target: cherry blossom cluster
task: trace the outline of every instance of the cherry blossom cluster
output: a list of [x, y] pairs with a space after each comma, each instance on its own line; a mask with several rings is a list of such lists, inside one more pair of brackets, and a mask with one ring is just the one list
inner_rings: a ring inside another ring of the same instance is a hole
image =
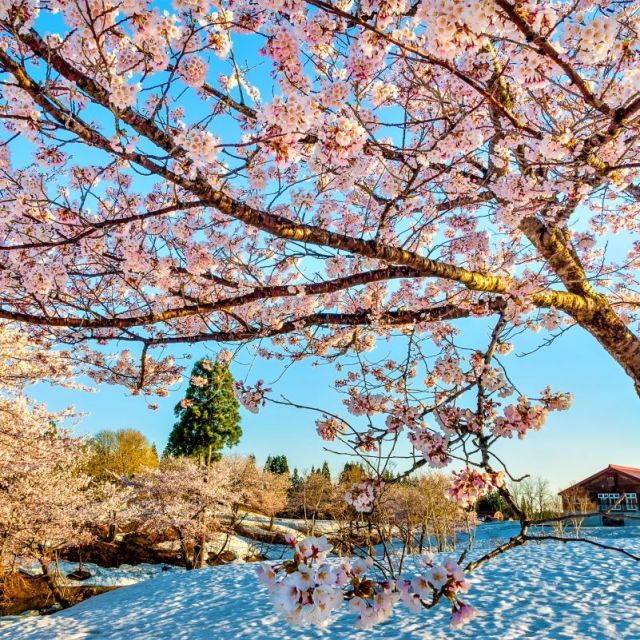
[[264, 406], [266, 402], [264, 398], [265, 393], [268, 393], [272, 389], [264, 387], [264, 382], [260, 379], [253, 387], [247, 386], [241, 382], [237, 381], [234, 382], [234, 393], [239, 402], [247, 409], [253, 413], [258, 413], [260, 406]]
[[495, 4], [485, 2], [458, 2], [454, 0], [437, 1], [433, 0], [424, 0], [419, 4], [416, 19], [424, 28], [424, 36], [425, 44], [436, 54], [448, 59], [455, 58], [461, 48], [477, 49], [483, 46], [485, 39], [483, 35], [492, 25], [498, 25]]
[[394, 21], [407, 12], [410, 4], [408, 0], [382, 0], [374, 3], [372, 0], [365, 0], [362, 4], [362, 9], [366, 14], [377, 10], [377, 24], [382, 28], [386, 28], [392, 25]]
[[541, 401], [549, 411], [561, 411], [568, 410], [571, 406], [573, 402], [573, 394], [564, 392], [553, 392], [550, 387], [546, 387], [541, 394]]
[[447, 492], [448, 497], [464, 508], [470, 508], [482, 497], [504, 485], [504, 472], [494, 472], [482, 471], [468, 466], [460, 472], [453, 472], [454, 479], [452, 487]]
[[126, 350], [113, 354], [88, 350], [75, 355], [81, 361], [90, 362], [92, 366], [89, 370], [92, 379], [99, 384], [117, 384], [125, 386], [136, 396], [141, 393], [163, 397], [168, 396], [168, 389], [181, 380], [184, 367], [176, 361], [173, 355], [158, 359], [148, 356], [141, 360], [136, 359], [131, 351]]
[[614, 45], [619, 28], [618, 22], [615, 18], [604, 15], [597, 15], [592, 20], [582, 24], [577, 20], [570, 22], [564, 30], [564, 42], [567, 46], [577, 48], [576, 57], [585, 61], [596, 62], [606, 59]]
[[366, 131], [362, 125], [351, 117], [344, 114], [338, 116], [328, 115], [322, 129], [322, 134], [317, 152], [323, 163], [337, 167], [347, 167], [355, 156], [360, 153], [366, 141]]
[[219, 153], [219, 148], [220, 140], [209, 131], [196, 128], [183, 128], [175, 137], [176, 142], [186, 151], [189, 159], [192, 173], [198, 168], [209, 167], [215, 164]]
[[462, 601], [459, 594], [464, 594], [469, 591], [470, 585], [458, 563], [451, 559], [446, 559], [441, 563], [435, 563], [433, 554], [426, 552], [419, 559], [419, 563], [428, 570], [424, 574], [418, 573], [411, 579], [401, 579], [398, 584], [402, 602], [413, 612], [421, 611], [423, 601], [430, 601], [434, 594], [439, 592], [450, 601], [452, 608], [450, 623], [453, 628], [459, 628], [474, 618], [477, 612], [475, 608]]
[[434, 367], [434, 374], [438, 376], [445, 384], [462, 384], [466, 379], [466, 375], [462, 370], [460, 366], [460, 361], [455, 357], [450, 355], [438, 359]]
[[294, 551], [293, 559], [285, 562], [280, 566], [262, 565], [258, 568], [258, 578], [269, 590], [276, 612], [292, 625], [310, 624], [325, 625], [334, 611], [343, 604], [343, 588], [349, 581], [349, 566], [345, 564], [332, 566], [325, 562], [331, 547], [324, 537], [308, 538], [298, 541], [289, 536], [288, 542]]
[[412, 445], [421, 452], [428, 465], [433, 468], [442, 468], [448, 465], [451, 460], [448, 450], [449, 444], [449, 437], [438, 434], [425, 427], [423, 428], [417, 428], [411, 431], [408, 436]]
[[546, 422], [550, 411], [559, 410], [566, 410], [571, 406], [573, 395], [560, 392], [555, 393], [549, 387], [542, 392], [541, 404], [533, 404], [527, 396], [519, 396], [517, 404], [507, 405], [504, 409], [504, 415], [496, 417], [492, 430], [495, 435], [511, 438], [515, 434], [522, 440], [530, 430], [539, 431]]
[[372, 557], [326, 562], [331, 548], [325, 537], [297, 540], [288, 536], [288, 541], [293, 550], [293, 558], [279, 565], [263, 564], [257, 568], [258, 579], [268, 590], [277, 613], [293, 626], [305, 624], [326, 625], [333, 613], [339, 609], [346, 597], [351, 611], [357, 614], [355, 628], [370, 629], [392, 617], [396, 604], [401, 602], [413, 613], [420, 611], [424, 604], [434, 602], [436, 598], [445, 597], [452, 605], [451, 626], [457, 629], [476, 615], [475, 609], [461, 600], [460, 595], [468, 592], [469, 584], [460, 566], [449, 558], [437, 564], [430, 553], [419, 557], [420, 568], [426, 570], [424, 574], [419, 573], [410, 579], [378, 580], [372, 577], [373, 561]]
[[202, 87], [206, 80], [207, 79], [208, 69], [206, 62], [199, 56], [192, 55], [182, 59], [179, 66], [179, 73], [181, 77], [188, 86], [196, 88]]
[[279, 25], [271, 28], [267, 33], [269, 38], [263, 50], [263, 54], [269, 56], [273, 61], [278, 71], [292, 74], [293, 77], [299, 77], [301, 72], [301, 67], [299, 57], [299, 43], [293, 30], [284, 25]]
[[311, 128], [314, 120], [319, 114], [316, 103], [308, 97], [293, 94], [284, 99], [277, 97], [271, 102], [265, 105], [259, 112], [259, 119], [263, 128], [263, 145], [273, 154], [278, 165], [287, 166], [300, 160], [302, 152], [302, 148], [299, 142], [300, 136]]
[[353, 446], [358, 450], [362, 452], [373, 452], [379, 450], [379, 439], [373, 429], [370, 429], [366, 431], [357, 433], [353, 441]]
[[406, 427], [411, 429], [420, 428], [422, 421], [422, 411], [420, 407], [403, 404], [387, 417], [385, 423], [388, 433], [398, 433]]
[[475, 413], [469, 409], [459, 407], [452, 405], [445, 405], [437, 410], [436, 415], [437, 422], [445, 433], [452, 435], [461, 432], [478, 432], [481, 430]]
[[338, 435], [343, 434], [346, 430], [346, 423], [338, 418], [324, 414], [323, 414], [322, 418], [315, 421], [317, 434], [325, 441], [334, 441]]
[[110, 94], [112, 104], [118, 109], [125, 109], [136, 104], [137, 96], [142, 87], [139, 83], [129, 83], [126, 77], [121, 75], [113, 78], [110, 85]]
[[386, 395], [369, 393], [365, 394], [354, 393], [347, 399], [343, 401], [350, 413], [356, 416], [369, 415], [384, 411], [389, 399]]
[[357, 512], [364, 513], [371, 512], [374, 506], [376, 501], [379, 497], [384, 486], [384, 481], [365, 478], [361, 482], [352, 484], [351, 488], [344, 496], [345, 501], [352, 506]]

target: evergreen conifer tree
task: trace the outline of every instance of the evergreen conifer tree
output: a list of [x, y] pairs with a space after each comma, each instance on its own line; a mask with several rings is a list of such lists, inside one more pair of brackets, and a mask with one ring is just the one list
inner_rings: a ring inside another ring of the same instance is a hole
[[265, 470], [273, 473], [282, 474], [289, 474], [290, 472], [288, 462], [286, 455], [279, 455], [273, 456], [269, 455], [266, 460], [264, 467]]
[[357, 462], [346, 462], [339, 476], [339, 483], [344, 484], [350, 484], [360, 482], [361, 478], [366, 475], [365, 470], [361, 463]]
[[303, 480], [299, 473], [297, 468], [294, 468], [291, 478], [292, 492], [293, 492], [297, 491], [300, 487]]
[[165, 453], [174, 456], [197, 456], [207, 464], [220, 459], [222, 447], [237, 445], [242, 434], [240, 423], [239, 404], [233, 392], [233, 378], [227, 364], [219, 361], [213, 362], [206, 357], [196, 362], [193, 368], [189, 385], [184, 399], [176, 405], [174, 412], [178, 420], [174, 425], [168, 441]]

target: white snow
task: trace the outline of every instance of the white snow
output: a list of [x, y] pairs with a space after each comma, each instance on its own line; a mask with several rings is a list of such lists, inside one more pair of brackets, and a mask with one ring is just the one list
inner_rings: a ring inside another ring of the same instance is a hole
[[[274, 519], [274, 529], [283, 533], [289, 533], [298, 534], [301, 532], [305, 533], [311, 525], [311, 519], [308, 522], [303, 519], [281, 518]], [[339, 531], [341, 524], [339, 521], [331, 520], [324, 520], [320, 519], [315, 521], [314, 526], [315, 535], [325, 535]], [[269, 523], [269, 518], [260, 514], [246, 512], [247, 513], [241, 522], [245, 525], [250, 522], [265, 524]]]
[[[92, 563], [84, 563], [81, 568], [91, 573], [91, 577], [84, 580], [75, 580], [67, 577], [68, 574], [77, 570], [79, 566], [77, 562], [59, 561], [58, 566], [59, 574], [56, 581], [62, 586], [71, 587], [85, 586], [106, 587], [118, 587], [131, 585], [148, 580], [165, 572], [183, 572], [184, 568], [176, 566], [159, 564], [120, 565], [116, 568], [105, 568]], [[39, 565], [21, 566], [22, 572], [32, 576], [41, 575], [42, 571]], [[51, 573], [55, 571], [55, 564], [51, 563], [50, 568]]]
[[[256, 564], [237, 564], [207, 568], [198, 571], [165, 573], [151, 580], [96, 596], [72, 608], [50, 616], [21, 618], [0, 630], [0, 640], [233, 640], [247, 638], [254, 640], [369, 639], [417, 640], [454, 638], [479, 640], [550, 639], [600, 640], [620, 638], [637, 640], [640, 636], [640, 568], [637, 562], [619, 554], [582, 543], [564, 544], [551, 542], [514, 549], [476, 571], [468, 601], [480, 610], [478, 618], [461, 630], [455, 631], [448, 626], [448, 612], [445, 606], [415, 616], [399, 605], [393, 618], [371, 631], [355, 631], [352, 626], [355, 616], [344, 607], [331, 626], [321, 629], [308, 627], [291, 629], [274, 614], [266, 590], [254, 579]], [[631, 531], [605, 532], [605, 542], [639, 553], [640, 538], [625, 538]], [[491, 525], [481, 528], [476, 556], [486, 547], [489, 539], [510, 533], [510, 525]]]
[[[237, 535], [228, 535], [224, 533], [213, 533], [210, 540], [207, 544], [207, 553], [219, 554], [225, 551], [230, 551], [237, 557], [230, 562], [237, 563], [243, 563], [247, 557], [251, 559], [260, 556], [275, 560], [281, 559], [288, 552], [287, 548], [282, 545], [268, 543], [255, 540], [245, 537]], [[177, 550], [179, 547], [179, 541], [166, 541], [156, 545], [156, 548], [168, 550]]]

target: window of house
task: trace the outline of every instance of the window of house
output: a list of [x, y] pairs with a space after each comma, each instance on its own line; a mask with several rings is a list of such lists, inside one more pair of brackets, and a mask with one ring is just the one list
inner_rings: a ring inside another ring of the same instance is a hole
[[613, 506], [613, 510], [616, 511], [621, 510], [621, 505], [614, 506], [620, 499], [620, 493], [598, 493], [599, 508], [604, 511], [611, 509]]
[[636, 493], [626, 493], [626, 509], [634, 511], [638, 510], [638, 501]]

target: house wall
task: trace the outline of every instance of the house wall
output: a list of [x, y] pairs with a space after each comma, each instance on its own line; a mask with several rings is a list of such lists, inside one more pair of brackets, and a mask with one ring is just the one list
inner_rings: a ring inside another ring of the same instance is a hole
[[[579, 486], [582, 491], [587, 494], [595, 506], [596, 511], [599, 507], [598, 493], [617, 493], [621, 495], [624, 493], [635, 493], [640, 500], [640, 480], [635, 480], [621, 474], [614, 470], [610, 470], [598, 476], [587, 482], [581, 483]], [[571, 502], [572, 491], [570, 490], [561, 494], [563, 505], [563, 510], [568, 513], [572, 512], [575, 510]], [[583, 524], [586, 526], [601, 526], [603, 523], [603, 516], [597, 516], [586, 519]], [[640, 525], [640, 520], [629, 518], [625, 520], [625, 526]], [[616, 514], [624, 513], [624, 505], [623, 510], [611, 511], [611, 516], [615, 518]], [[631, 515], [640, 518], [640, 511], [632, 511]]]
[[581, 487], [596, 499], [598, 493], [607, 493], [614, 492], [622, 494], [627, 492], [640, 493], [640, 481], [630, 479], [617, 473], [610, 472], [598, 477]]
[[[603, 516], [592, 516], [585, 519], [579, 524], [584, 527], [599, 526], [604, 526], [603, 520]], [[640, 519], [624, 518], [624, 525], [622, 525], [626, 527], [633, 526], [640, 526]], [[567, 522], [569, 527], [574, 526], [571, 520]]]

